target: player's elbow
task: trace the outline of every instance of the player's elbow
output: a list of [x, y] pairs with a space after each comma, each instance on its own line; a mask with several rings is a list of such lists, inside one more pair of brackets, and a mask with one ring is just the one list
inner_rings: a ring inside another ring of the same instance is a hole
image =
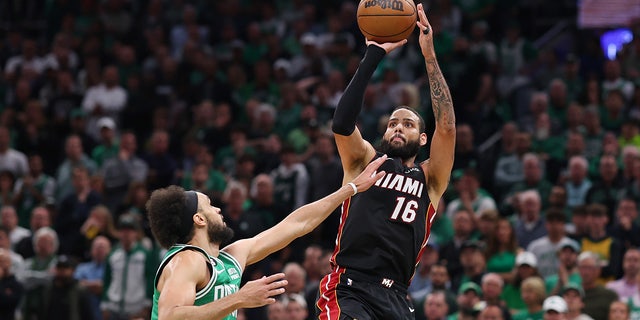
[[455, 120], [448, 122], [437, 123], [435, 128], [439, 133], [447, 135], [455, 136], [456, 132], [456, 129]]
[[332, 124], [332, 131], [336, 134], [347, 136], [351, 135], [354, 131], [356, 127], [352, 124], [344, 123], [339, 121], [335, 121], [335, 118]]

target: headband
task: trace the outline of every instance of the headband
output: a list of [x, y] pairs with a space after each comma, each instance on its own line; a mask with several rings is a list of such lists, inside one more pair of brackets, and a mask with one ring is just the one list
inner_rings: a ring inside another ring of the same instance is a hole
[[188, 235], [191, 231], [193, 227], [193, 215], [197, 213], [198, 201], [197, 192], [193, 191], [185, 191], [185, 208], [184, 213], [183, 211], [181, 215], [180, 238], [182, 239]]

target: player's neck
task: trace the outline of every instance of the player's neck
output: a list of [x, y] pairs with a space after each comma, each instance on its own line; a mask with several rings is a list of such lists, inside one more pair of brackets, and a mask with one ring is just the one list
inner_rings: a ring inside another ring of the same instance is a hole
[[196, 246], [201, 248], [205, 250], [210, 256], [217, 257], [219, 254], [219, 245], [210, 242], [208, 236], [205, 232], [199, 232], [197, 229], [194, 236], [188, 243], [190, 245]]
[[412, 167], [416, 164], [415, 163], [416, 156], [414, 156], [407, 159], [402, 159], [403, 165], [407, 167]]

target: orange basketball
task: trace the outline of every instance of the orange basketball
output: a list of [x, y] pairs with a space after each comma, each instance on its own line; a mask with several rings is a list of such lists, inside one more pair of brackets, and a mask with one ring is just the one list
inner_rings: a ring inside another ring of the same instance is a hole
[[361, 0], [357, 10], [357, 21], [360, 30], [366, 38], [380, 43], [389, 42], [396, 42], [408, 38], [416, 26], [417, 14], [417, 10], [413, 0]]

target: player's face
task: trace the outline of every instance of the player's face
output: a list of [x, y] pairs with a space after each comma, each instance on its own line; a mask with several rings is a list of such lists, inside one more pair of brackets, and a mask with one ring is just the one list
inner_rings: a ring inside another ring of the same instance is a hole
[[209, 197], [199, 192], [197, 194], [198, 200], [198, 204], [200, 208], [200, 212], [202, 212], [212, 222], [220, 224], [224, 224], [223, 218], [221, 214], [221, 209], [211, 205], [211, 201]]
[[224, 223], [220, 208], [215, 207], [211, 205], [210, 200], [205, 194], [198, 193], [198, 201], [201, 208], [201, 211], [205, 216], [207, 220], [207, 232], [210, 242], [220, 245], [230, 240], [233, 236], [233, 230]]
[[386, 154], [390, 157], [399, 157], [403, 160], [417, 155], [419, 148], [426, 143], [426, 134], [420, 134], [420, 118], [412, 112], [406, 109], [397, 109], [391, 116], [388, 122], [387, 127], [380, 145], [380, 151]]

